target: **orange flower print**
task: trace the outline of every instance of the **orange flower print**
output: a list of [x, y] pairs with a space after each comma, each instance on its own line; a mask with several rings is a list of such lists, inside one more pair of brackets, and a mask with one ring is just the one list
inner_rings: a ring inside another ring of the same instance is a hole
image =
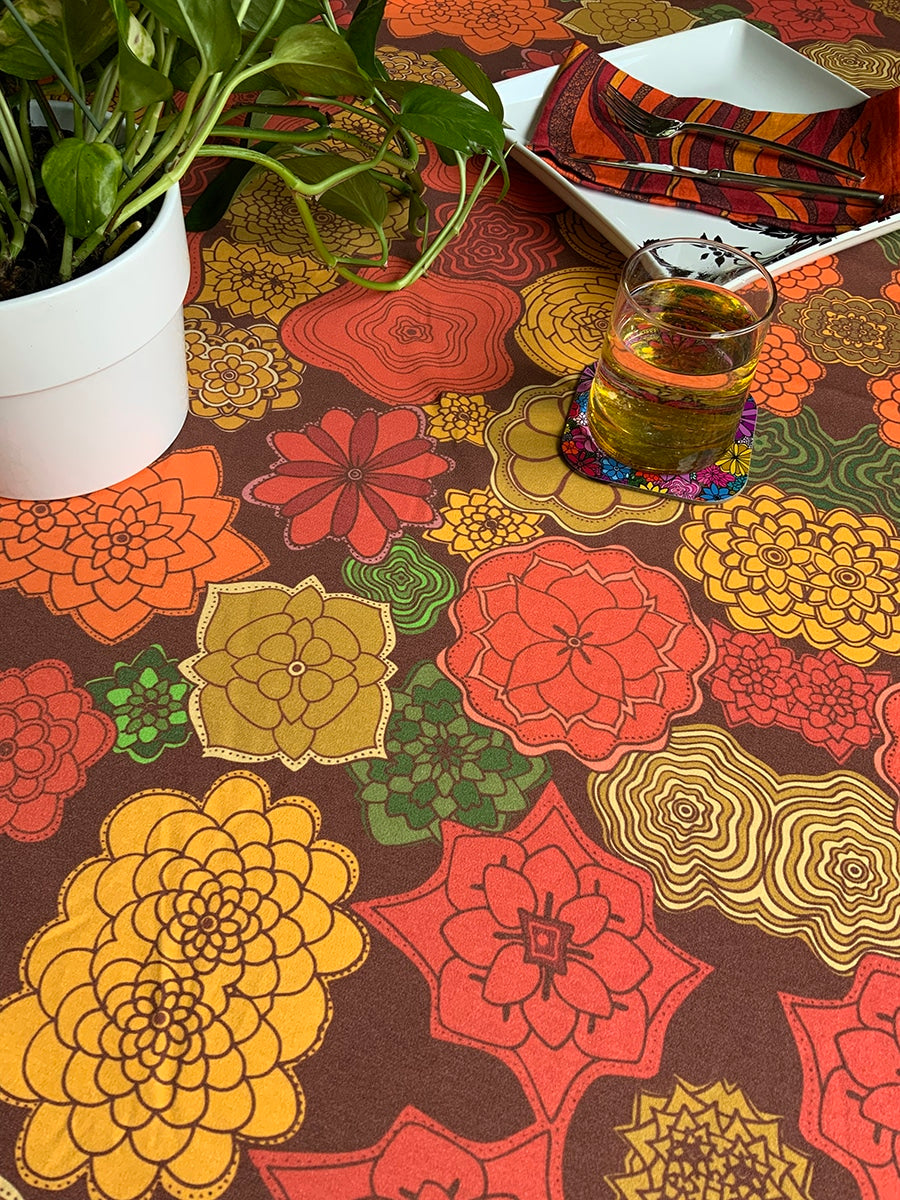
[[795, 300], [802, 300], [811, 293], [828, 287], [839, 286], [844, 280], [838, 268], [838, 258], [830, 254], [778, 276], [778, 293], [780, 299]]
[[770, 328], [753, 383], [753, 393], [758, 406], [782, 417], [794, 417], [801, 411], [803, 398], [812, 392], [815, 385], [825, 374], [824, 368], [807, 353], [793, 329], [785, 325], [773, 324]]
[[525, 47], [537, 40], [569, 40], [571, 35], [559, 24], [560, 10], [536, 0], [526, 6], [518, 0], [388, 0], [385, 16], [391, 33], [398, 38], [420, 38], [438, 34], [460, 38], [469, 49], [477, 54], [493, 53], [507, 49], [511, 45]]
[[261, 550], [230, 527], [240, 501], [220, 494], [221, 462], [212, 446], [174, 453], [119, 484], [71, 500], [50, 502], [5, 502], [0, 505], [0, 588], [16, 586], [22, 594], [40, 596], [53, 615], [68, 615], [96, 641], [112, 644], [136, 633], [157, 612], [178, 616], [194, 612], [201, 592], [209, 583], [242, 579], [269, 565]]
[[879, 419], [879, 435], [888, 445], [900, 447], [900, 371], [868, 382], [868, 389], [875, 401], [873, 409]]

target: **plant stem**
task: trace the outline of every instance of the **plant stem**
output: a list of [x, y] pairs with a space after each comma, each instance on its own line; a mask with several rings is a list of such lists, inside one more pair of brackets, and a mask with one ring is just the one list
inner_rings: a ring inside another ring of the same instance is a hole
[[73, 259], [73, 238], [67, 231], [63, 238], [63, 244], [60, 268], [60, 278], [64, 283], [71, 279], [72, 273], [74, 268]]

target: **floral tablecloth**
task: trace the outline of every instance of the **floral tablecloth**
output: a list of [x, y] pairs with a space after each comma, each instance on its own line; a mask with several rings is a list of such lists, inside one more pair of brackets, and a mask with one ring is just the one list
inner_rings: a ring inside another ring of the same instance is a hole
[[[190, 236], [193, 271], [186, 309], [192, 416], [162, 460], [124, 483], [68, 502], [0, 502], [0, 804], [4, 931], [0, 956], [0, 1197], [217, 1200], [898, 1200], [900, 1191], [900, 240], [890, 235], [781, 277], [781, 301], [756, 382], [759, 419], [749, 486], [716, 505], [593, 483], [566, 468], [558, 439], [579, 372], [594, 358], [622, 258], [536, 181], [515, 168], [508, 198], [487, 195], [437, 268], [407, 292], [374, 294], [343, 282], [311, 256], [298, 218], [274, 181], [255, 180], [214, 230]], [[574, 37], [607, 46], [743, 15], [866, 91], [900, 85], [900, 7], [895, 0], [741, 0], [741, 7], [627, 0], [388, 0], [382, 56], [396, 76], [448, 82], [429, 50], [448, 43], [469, 50], [495, 80], [559, 62]], [[452, 175], [435, 157], [424, 170], [437, 210], [451, 205]], [[375, 248], [336, 219], [335, 236]], [[205, 183], [199, 171], [184, 189], [188, 204]]]

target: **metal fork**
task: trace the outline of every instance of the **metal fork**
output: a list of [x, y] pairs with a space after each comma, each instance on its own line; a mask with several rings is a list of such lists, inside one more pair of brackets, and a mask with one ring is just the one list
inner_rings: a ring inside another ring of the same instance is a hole
[[834, 173], [860, 180], [865, 179], [865, 173], [807, 152], [753, 135], [701, 122], [693, 122], [664, 117], [645, 111], [637, 103], [609, 85], [603, 93], [607, 106], [615, 119], [633, 132], [648, 138], [671, 138], [683, 133], [694, 132], [709, 136], [741, 141], [776, 150], [782, 155]]

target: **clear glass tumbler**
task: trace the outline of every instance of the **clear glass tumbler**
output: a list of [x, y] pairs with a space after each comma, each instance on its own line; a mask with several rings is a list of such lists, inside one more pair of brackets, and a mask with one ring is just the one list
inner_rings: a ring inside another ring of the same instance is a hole
[[649, 243], [634, 253], [624, 266], [589, 396], [588, 419], [592, 434], [601, 450], [629, 466], [667, 473], [694, 471], [715, 462], [732, 444], [776, 302], [775, 283], [767, 270], [743, 251], [710, 240], [678, 238]]

